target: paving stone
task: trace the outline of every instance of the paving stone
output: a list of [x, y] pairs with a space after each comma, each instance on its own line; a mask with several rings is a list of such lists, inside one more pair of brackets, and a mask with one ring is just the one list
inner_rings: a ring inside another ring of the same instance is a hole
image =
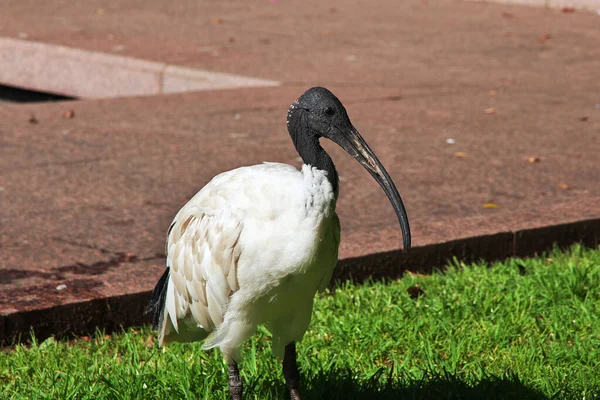
[[[555, 242], [564, 245], [580, 240], [591, 246], [597, 245], [600, 228], [600, 191], [597, 156], [600, 152], [600, 81], [595, 78], [600, 67], [596, 15], [580, 12], [572, 14], [514, 6], [443, 1], [433, 4], [411, 1], [392, 7], [309, 2], [300, 14], [289, 1], [255, 6], [224, 2], [206, 7], [198, 2], [178, 2], [177, 7], [152, 0], [139, 9], [124, 1], [115, 1], [100, 14], [95, 5], [10, 0], [0, 17], [0, 35], [15, 36], [26, 31], [32, 40], [110, 53], [113, 45], [124, 44], [127, 57], [279, 81], [283, 86], [167, 95], [0, 107], [0, 249], [0, 342], [7, 344], [33, 327], [40, 337], [50, 334], [89, 333], [96, 324], [108, 328], [142, 323], [141, 310], [164, 265], [164, 235], [175, 212], [217, 172], [268, 160], [300, 165], [285, 128], [286, 107], [309, 86], [321, 84], [331, 88], [345, 103], [353, 121], [396, 181], [408, 209], [415, 246], [411, 254], [400, 254], [401, 235], [391, 205], [368, 173], [334, 144], [326, 144], [341, 174], [341, 192], [338, 209], [342, 225], [341, 262], [335, 278], [398, 277], [403, 271], [440, 269], [450, 257], [494, 260], [513, 255], [530, 255], [547, 249]], [[211, 24], [211, 18], [222, 18], [222, 23]]]

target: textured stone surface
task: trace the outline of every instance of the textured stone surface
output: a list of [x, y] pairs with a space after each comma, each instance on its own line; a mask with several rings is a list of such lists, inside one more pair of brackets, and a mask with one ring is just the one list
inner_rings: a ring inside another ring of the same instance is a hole
[[140, 95], [152, 95], [193, 91], [248, 87], [279, 86], [278, 82], [175, 66], [135, 58], [44, 43], [0, 37], [0, 84], [38, 91], [85, 98], [105, 98]]
[[519, 4], [527, 6], [561, 8], [568, 8], [563, 12], [574, 12], [575, 9], [585, 10], [600, 13], [600, 0], [466, 0], [468, 1], [479, 2], [483, 1], [488, 2], [492, 2], [514, 4]]
[[115, 97], [129, 95], [157, 94], [161, 92], [161, 75], [164, 68], [164, 64], [96, 52], [85, 51], [62, 46], [48, 45], [44, 43], [5, 38], [0, 38], [0, 82], [12, 86], [73, 96], [93, 98], [100, 97]]
[[[132, 311], [116, 315], [103, 299], [149, 291], [162, 271], [164, 234], [176, 210], [217, 172], [270, 159], [299, 165], [285, 129], [286, 106], [304, 89], [297, 87], [195, 93], [158, 97], [0, 107], [0, 130], [3, 135], [1, 237], [3, 256], [0, 266], [0, 302], [7, 338], [30, 323], [38, 326], [36, 310], [48, 308], [57, 315], [70, 307], [89, 307], [89, 313], [115, 323], [140, 323], [141, 316]], [[400, 233], [392, 208], [378, 186], [362, 168], [335, 146], [326, 143], [341, 174], [341, 195], [338, 208], [342, 224], [341, 264], [335, 277], [396, 276], [406, 269], [427, 269], [441, 266], [449, 257], [497, 259], [515, 254], [526, 255], [548, 248], [554, 240], [566, 244], [580, 239], [595, 244], [600, 230], [600, 187], [597, 174], [598, 118], [573, 123], [569, 105], [552, 105], [539, 129], [545, 132], [542, 141], [537, 130], [513, 131], [530, 117], [514, 111], [511, 118], [459, 111], [462, 94], [449, 95], [440, 103], [438, 95], [407, 91], [397, 100], [394, 89], [378, 89], [365, 94], [361, 89], [333, 88], [347, 104], [353, 121], [390, 171], [406, 202], [412, 226], [415, 250], [406, 256], [399, 253]], [[65, 328], [65, 318], [51, 318], [42, 331], [81, 332], [93, 322], [76, 320]], [[458, 115], [454, 118], [432, 118], [422, 125], [422, 114], [436, 98], [436, 115]], [[140, 310], [145, 297], [141, 294], [122, 300], [133, 310]], [[513, 94], [502, 107], [526, 101], [525, 94]], [[455, 145], [446, 144], [444, 130], [457, 132]], [[468, 158], [454, 156], [455, 150], [466, 150]], [[484, 203], [497, 203], [498, 209], [484, 209]], [[527, 162], [532, 153], [541, 160], [535, 164]], [[75, 117], [66, 120], [63, 114], [73, 109]], [[30, 124], [32, 114], [38, 122]]]
[[[306, 0], [301, 7], [290, 1], [262, 1], [249, 3], [227, 0], [217, 2], [185, 0], [175, 2], [114, 0], [108, 5], [84, 2], [76, 4], [65, 0], [4, 0], [0, 21], [0, 36], [39, 41], [183, 66], [279, 81], [285, 84], [313, 85], [317, 84], [399, 88], [425, 86], [442, 92], [450, 86], [478, 87], [483, 90], [512, 83], [533, 92], [550, 85], [566, 93], [580, 89], [583, 78], [572, 72], [585, 64], [588, 77], [599, 69], [598, 15], [587, 12], [563, 13], [559, 10], [504, 4], [463, 2], [452, 0], [423, 1], [413, 0], [399, 2], [385, 0], [376, 7], [369, 1], [354, 2]], [[547, 33], [552, 36], [548, 41], [542, 39]]]
[[[580, 9], [594, 11], [600, 15], [600, 0], [549, 0], [549, 7], [569, 8]], [[569, 11], [565, 10], [567, 12], [573, 12]]]
[[261, 79], [257, 79], [236, 75], [219, 73], [200, 70], [191, 68], [174, 66], [167, 66], [164, 71], [162, 77], [162, 93], [178, 93], [203, 90], [211, 90], [228, 89], [244, 87], [262, 87], [279, 86], [279, 82]]
[[[107, 43], [125, 43], [126, 55], [191, 67], [284, 81], [283, 87], [228, 90], [159, 96], [0, 107], [0, 251], [0, 341], [7, 341], [33, 326], [41, 334], [90, 331], [96, 322], [109, 328], [141, 322], [143, 303], [162, 270], [165, 232], [175, 212], [217, 172], [268, 160], [299, 164], [285, 128], [286, 107], [309, 86], [320, 84], [330, 87], [345, 103], [353, 121], [396, 181], [407, 207], [413, 231], [415, 250], [406, 256], [399, 253], [400, 233], [391, 205], [366, 171], [336, 146], [326, 143], [342, 177], [338, 209], [342, 224], [341, 262], [336, 277], [396, 276], [406, 269], [440, 268], [448, 257], [497, 259], [515, 254], [528, 255], [547, 248], [554, 240], [565, 245], [579, 239], [593, 246], [598, 240], [600, 209], [598, 158], [600, 151], [600, 81], [596, 78], [600, 65], [597, 16], [579, 12], [571, 14], [520, 7], [443, 1], [435, 4], [407, 2], [395, 7], [371, 9], [366, 4], [310, 3], [299, 12], [287, 2], [242, 5], [236, 2], [212, 3], [210, 10], [198, 2], [179, 2], [167, 11], [153, 1], [136, 8], [118, 0], [100, 16], [95, 7], [57, 1], [42, 3], [8, 0], [13, 5], [0, 15], [0, 35], [15, 35], [27, 28], [32, 39], [108, 52]], [[204, 46], [216, 47], [218, 55], [204, 52]], [[152, 41], [149, 32], [164, 32]], [[485, 203], [495, 203], [498, 208], [484, 208]], [[63, 117], [71, 109], [75, 117]], [[210, 23], [219, 16], [223, 23]]]

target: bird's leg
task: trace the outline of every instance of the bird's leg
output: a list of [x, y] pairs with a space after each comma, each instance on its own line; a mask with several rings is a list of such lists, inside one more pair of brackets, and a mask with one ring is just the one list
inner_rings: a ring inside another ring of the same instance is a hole
[[229, 366], [229, 387], [232, 399], [233, 400], [242, 400], [243, 384], [242, 380], [240, 376], [238, 365], [235, 361], [230, 361]]
[[294, 341], [285, 347], [285, 353], [283, 363], [283, 372], [290, 395], [291, 400], [301, 400], [299, 392], [300, 380], [300, 375], [299, 370], [297, 365], [296, 354], [296, 346]]

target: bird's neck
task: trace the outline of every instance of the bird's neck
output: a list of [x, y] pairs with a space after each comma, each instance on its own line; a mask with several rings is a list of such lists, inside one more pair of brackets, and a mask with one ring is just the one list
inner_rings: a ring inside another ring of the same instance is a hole
[[321, 146], [317, 137], [312, 135], [310, 136], [305, 136], [297, 142], [295, 142], [296, 148], [300, 156], [305, 164], [314, 167], [327, 173], [327, 178], [331, 185], [333, 190], [337, 197], [339, 185], [339, 178], [334, 164], [331, 158], [325, 150]]

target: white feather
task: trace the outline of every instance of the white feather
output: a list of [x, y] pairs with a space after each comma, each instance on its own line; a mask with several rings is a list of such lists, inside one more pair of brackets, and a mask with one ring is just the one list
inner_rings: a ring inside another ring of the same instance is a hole
[[[219, 346], [227, 358], [238, 358], [241, 344], [255, 331], [257, 324], [266, 323], [273, 334], [273, 348], [276, 355], [281, 356], [286, 343], [301, 340], [309, 324], [315, 292], [326, 287], [336, 262], [339, 240], [339, 221], [335, 213], [335, 195], [324, 171], [304, 165], [301, 172], [289, 165], [273, 163], [240, 168], [216, 176], [181, 209], [174, 219], [174, 226], [167, 239], [167, 260], [172, 269], [167, 293], [166, 312], [176, 332], [165, 330], [165, 341], [188, 340], [190, 336], [187, 329], [196, 329], [198, 338], [207, 337], [204, 348]], [[178, 322], [186, 321], [186, 333], [177, 333]]]
[[177, 322], [178, 320], [176, 310], [176, 295], [174, 291], [174, 286], [172, 280], [168, 284], [166, 302], [166, 309], [168, 313], [170, 319], [173, 326], [176, 331], [178, 330], [178, 326]]

